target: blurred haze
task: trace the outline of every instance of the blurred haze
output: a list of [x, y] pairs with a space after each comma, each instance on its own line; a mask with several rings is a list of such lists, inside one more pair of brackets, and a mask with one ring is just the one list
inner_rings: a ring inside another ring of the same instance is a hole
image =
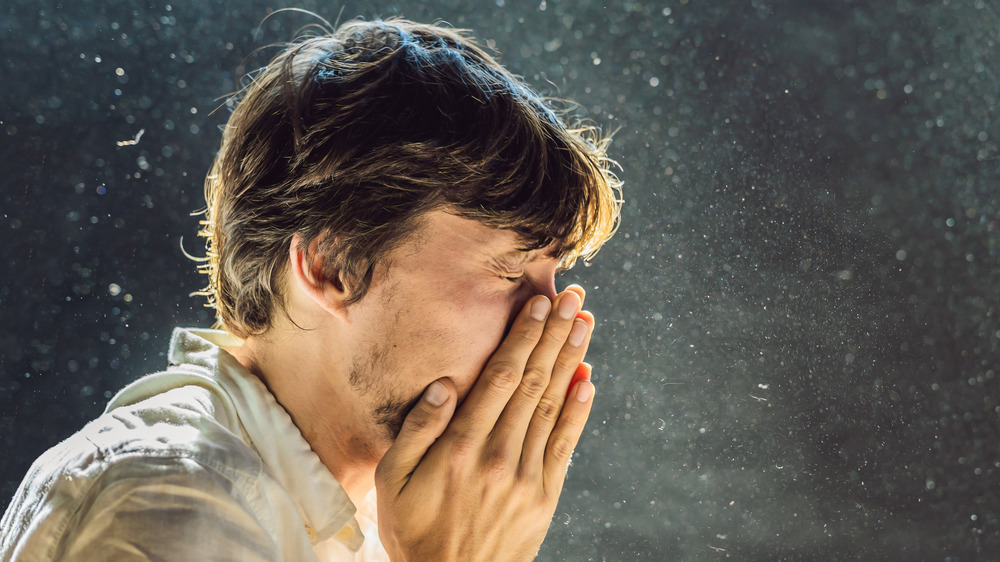
[[598, 399], [539, 560], [1000, 559], [1000, 235], [1000, 213], [997, 43], [1000, 38], [999, 10], [991, 1], [616, 1], [236, 2], [192, 2], [4, 0], [0, 8], [0, 264], [0, 497], [4, 508], [34, 457], [100, 414], [108, 397], [130, 380], [162, 368], [172, 326], [209, 326], [213, 315], [192, 292], [205, 284], [181, 249], [200, 255], [196, 211], [203, 206], [202, 184], [228, 114], [224, 101], [243, 73], [265, 63], [270, 50], [249, 57], [256, 48], [289, 39], [314, 19], [299, 13], [266, 14], [288, 5], [314, 10], [330, 20], [398, 16], [468, 28], [501, 53], [501, 61], [546, 94], [576, 100], [588, 117], [616, 136], [611, 153], [622, 165], [626, 199], [621, 230], [590, 266], [580, 265], [561, 279], [585, 285], [598, 323], [591, 354]]

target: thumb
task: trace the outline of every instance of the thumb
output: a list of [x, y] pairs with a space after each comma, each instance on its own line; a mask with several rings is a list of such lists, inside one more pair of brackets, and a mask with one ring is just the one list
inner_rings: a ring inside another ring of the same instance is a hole
[[389, 492], [396, 494], [403, 488], [428, 450], [445, 429], [455, 409], [451, 382], [446, 379], [439, 379], [428, 386], [421, 397], [404, 420], [402, 427], [392, 446], [386, 452], [376, 469], [376, 483], [387, 486]]

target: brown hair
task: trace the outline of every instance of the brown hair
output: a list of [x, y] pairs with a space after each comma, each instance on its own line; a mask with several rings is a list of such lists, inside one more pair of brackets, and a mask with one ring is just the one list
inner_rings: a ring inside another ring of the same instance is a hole
[[440, 208], [519, 235], [528, 250], [555, 244], [565, 267], [594, 254], [615, 231], [620, 209], [620, 185], [604, 152], [607, 144], [593, 127], [564, 125], [551, 104], [502, 67], [463, 31], [395, 19], [384, 21], [350, 21], [329, 35], [299, 39], [252, 77], [225, 128], [221, 147], [205, 185], [207, 212], [200, 234], [207, 238], [207, 255], [201, 267], [210, 279], [203, 293], [217, 310], [219, 324], [242, 338], [269, 330], [275, 309], [285, 312], [281, 282], [292, 237], [301, 233], [304, 252], [314, 240], [327, 265], [341, 271], [355, 303], [365, 296], [377, 264], [413, 232], [424, 212]]

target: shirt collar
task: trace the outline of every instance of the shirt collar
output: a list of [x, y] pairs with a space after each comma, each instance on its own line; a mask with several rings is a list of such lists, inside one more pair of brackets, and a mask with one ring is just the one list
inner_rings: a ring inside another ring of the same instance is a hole
[[225, 331], [176, 328], [173, 334], [169, 352], [170, 365], [194, 365], [208, 370], [233, 400], [238, 418], [252, 447], [256, 450], [270, 473], [289, 494], [295, 504], [312, 543], [317, 544], [334, 536], [353, 551], [359, 550], [364, 538], [355, 516], [356, 508], [342, 487], [311, 448], [288, 414], [260, 380], [221, 347], [239, 347], [243, 340]]

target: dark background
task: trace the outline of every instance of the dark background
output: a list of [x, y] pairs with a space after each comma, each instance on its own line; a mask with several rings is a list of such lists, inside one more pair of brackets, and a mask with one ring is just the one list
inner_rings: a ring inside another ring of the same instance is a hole
[[[501, 52], [501, 60], [546, 93], [578, 101], [592, 120], [616, 134], [612, 154], [622, 163], [626, 197], [621, 230], [590, 268], [582, 265], [564, 276], [589, 288], [588, 306], [599, 318], [592, 351], [598, 400], [540, 560], [892, 559], [975, 560], [1000, 559], [1000, 366], [1000, 214], [997, 44], [1000, 39], [999, 11], [991, 1], [587, 1], [273, 2], [120, 2], [5, 0], [0, 5], [0, 243], [0, 444], [0, 492], [5, 506], [32, 459], [100, 413], [108, 397], [128, 381], [161, 368], [173, 325], [209, 325], [213, 314], [191, 293], [205, 284], [181, 250], [202, 254], [196, 234], [202, 183], [228, 113], [222, 102], [242, 73], [264, 63], [269, 52], [244, 60], [256, 47], [289, 39], [311, 19], [299, 13], [278, 14], [257, 27], [270, 11], [291, 4], [330, 18], [403, 16], [471, 28]], [[117, 146], [143, 130], [136, 145]]]

